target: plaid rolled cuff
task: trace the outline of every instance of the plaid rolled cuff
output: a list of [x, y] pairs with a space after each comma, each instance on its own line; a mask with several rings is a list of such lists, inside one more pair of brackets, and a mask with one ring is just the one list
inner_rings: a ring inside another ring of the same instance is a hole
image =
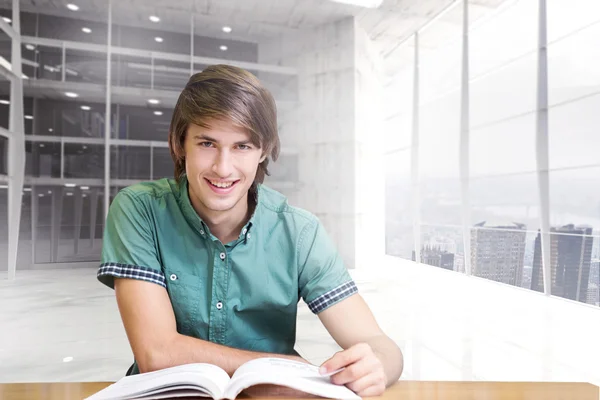
[[332, 305], [358, 292], [358, 289], [353, 281], [349, 281], [329, 291], [318, 297], [312, 301], [308, 305], [310, 310], [315, 314], [317, 314]]
[[112, 278], [128, 278], [141, 280], [155, 283], [165, 288], [166, 288], [166, 280], [163, 273], [147, 267], [115, 263], [105, 263], [100, 265], [97, 275], [97, 278], [103, 283], [113, 287]]

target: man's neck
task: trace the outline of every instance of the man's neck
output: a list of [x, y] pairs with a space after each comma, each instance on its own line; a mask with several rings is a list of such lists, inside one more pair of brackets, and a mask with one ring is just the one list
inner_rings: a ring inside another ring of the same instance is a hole
[[216, 237], [224, 244], [228, 243], [234, 240], [239, 236], [240, 232], [249, 219], [254, 209], [254, 202], [249, 204], [249, 197], [247, 193], [232, 209], [225, 211], [214, 211], [206, 209], [200, 202], [192, 201], [193, 208], [207, 225], [211, 233]]

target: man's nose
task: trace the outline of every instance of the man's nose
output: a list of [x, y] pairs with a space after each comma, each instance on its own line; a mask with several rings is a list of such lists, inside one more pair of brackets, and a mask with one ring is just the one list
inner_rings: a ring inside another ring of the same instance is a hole
[[230, 153], [226, 150], [221, 150], [218, 155], [213, 166], [213, 171], [221, 178], [225, 178], [231, 175], [233, 171], [233, 166], [231, 157]]

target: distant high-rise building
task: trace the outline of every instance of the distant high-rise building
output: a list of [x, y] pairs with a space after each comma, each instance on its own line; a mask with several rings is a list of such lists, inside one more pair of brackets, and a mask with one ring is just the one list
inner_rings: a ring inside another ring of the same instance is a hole
[[520, 287], [522, 282], [526, 235], [525, 225], [514, 223], [509, 225], [487, 226], [485, 221], [475, 225], [471, 237], [471, 266], [473, 275], [500, 282]]
[[423, 243], [423, 247], [437, 248], [441, 251], [449, 253], [456, 254], [457, 252], [457, 243], [451, 238], [440, 235], [436, 235], [429, 238]]
[[589, 284], [594, 284], [600, 286], [600, 259], [593, 259], [591, 260], [590, 269], [589, 280]]
[[[551, 244], [551, 294], [561, 297], [583, 302], [587, 301], [593, 239], [592, 235], [592, 228], [585, 226], [575, 226], [572, 224], [561, 227], [555, 227], [551, 228], [550, 240]], [[544, 289], [543, 285], [541, 239], [542, 234], [538, 233], [535, 243], [534, 258], [531, 289], [542, 292]]]
[[592, 259], [590, 267], [590, 273], [588, 283], [588, 290], [587, 303], [593, 305], [600, 305], [600, 259]]
[[464, 254], [460, 253], [456, 253], [454, 259], [454, 271], [461, 273], [466, 273], [465, 268], [465, 259]]
[[523, 275], [521, 285], [522, 289], [523, 288], [529, 289], [531, 286], [532, 270], [532, 266], [524, 265], [523, 270]]
[[[454, 269], [454, 254], [448, 252], [437, 247], [432, 247], [426, 246], [421, 249], [421, 263], [427, 264], [445, 269], [452, 270]], [[414, 262], [416, 260], [415, 256], [415, 252], [413, 250], [412, 258]]]
[[588, 286], [588, 290], [587, 294], [586, 303], [592, 305], [599, 305], [600, 301], [600, 293], [599, 288], [597, 285], [593, 284], [590, 283]]

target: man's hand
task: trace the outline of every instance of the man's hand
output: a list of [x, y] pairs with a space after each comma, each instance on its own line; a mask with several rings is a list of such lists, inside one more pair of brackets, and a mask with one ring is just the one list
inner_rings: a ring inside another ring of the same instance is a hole
[[369, 344], [363, 343], [359, 343], [345, 350], [338, 352], [331, 358], [321, 365], [320, 371], [322, 374], [344, 368], [344, 370], [330, 377], [332, 383], [339, 385], [344, 385], [362, 397], [380, 396], [385, 391], [387, 379], [382, 362], [376, 355]]

